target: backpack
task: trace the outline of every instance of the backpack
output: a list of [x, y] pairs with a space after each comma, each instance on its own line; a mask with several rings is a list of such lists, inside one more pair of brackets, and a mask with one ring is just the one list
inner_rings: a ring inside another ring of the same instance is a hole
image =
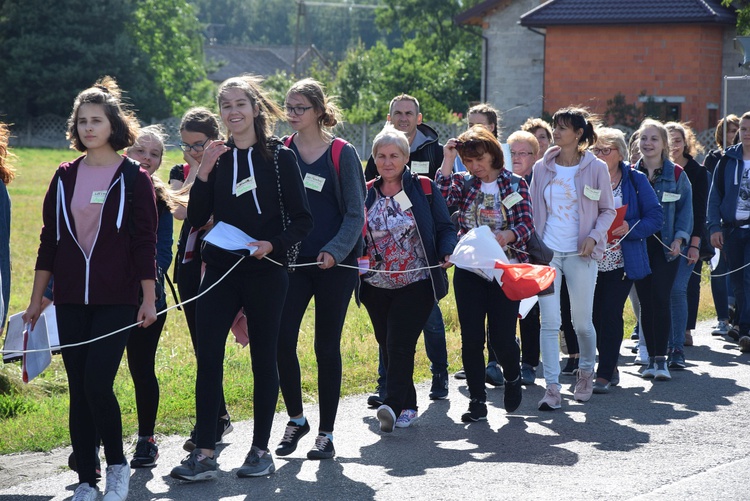
[[[344, 140], [339, 138], [334, 138], [331, 144], [331, 153], [333, 162], [337, 175], [341, 176], [340, 175], [340, 161], [341, 153], [344, 147], [348, 143]], [[284, 147], [290, 148], [294, 138], [296, 134], [296, 132], [288, 136], [284, 141]]]

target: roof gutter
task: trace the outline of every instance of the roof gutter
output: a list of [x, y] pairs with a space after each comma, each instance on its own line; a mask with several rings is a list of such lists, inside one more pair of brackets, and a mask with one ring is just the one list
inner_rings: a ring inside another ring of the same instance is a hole
[[452, 22], [460, 28], [468, 33], [481, 38], [482, 42], [483, 62], [481, 87], [480, 94], [480, 102], [487, 102], [486, 96], [487, 92], [486, 88], [489, 54], [488, 38], [484, 34], [476, 32], [461, 24], [457, 23], [455, 17]]

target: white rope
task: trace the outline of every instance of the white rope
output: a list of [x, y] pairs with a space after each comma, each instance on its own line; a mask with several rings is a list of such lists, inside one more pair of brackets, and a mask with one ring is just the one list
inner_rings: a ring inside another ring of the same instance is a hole
[[[54, 347], [54, 351], [70, 348], [86, 345], [106, 338], [141, 325], [144, 321], [140, 321], [135, 323], [86, 341]], [[194, 297], [167, 308], [157, 313], [157, 316], [164, 314], [171, 310], [194, 301], [208, 292], [226, 278], [242, 261], [247, 256], [242, 256], [221, 278], [204, 291]], [[49, 349], [19, 350], [0, 350], [0, 353], [4, 354], [9, 353], [18, 354], [53, 351], [51, 346]]]
[[[731, 274], [741, 270], [749, 266], [750, 266], [750, 261], [744, 265], [740, 267], [722, 274], [718, 274], [710, 273], [711, 278], [717, 278], [727, 276]], [[659, 237], [654, 234], [653, 236], [667, 249], [671, 251], [671, 247], [666, 245]], [[701, 276], [701, 273], [692, 270], [691, 273], [696, 275]], [[680, 255], [686, 259], [690, 259], [685, 254], [679, 253], [679, 257]]]

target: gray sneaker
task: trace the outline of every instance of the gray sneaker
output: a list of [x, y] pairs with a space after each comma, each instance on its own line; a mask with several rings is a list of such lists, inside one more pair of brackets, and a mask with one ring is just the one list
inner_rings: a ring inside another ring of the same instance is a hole
[[237, 476], [241, 478], [266, 476], [275, 472], [275, 465], [271, 454], [269, 450], [263, 450], [253, 445], [242, 466], [237, 471]]
[[201, 454], [199, 449], [195, 449], [182, 461], [180, 466], [174, 467], [169, 475], [173, 478], [188, 481], [196, 481], [216, 479], [218, 475], [216, 460]]
[[730, 327], [728, 324], [728, 322], [723, 320], [719, 320], [718, 323], [712, 332], [713, 337], [714, 336], [722, 336], [727, 335], [728, 332]]

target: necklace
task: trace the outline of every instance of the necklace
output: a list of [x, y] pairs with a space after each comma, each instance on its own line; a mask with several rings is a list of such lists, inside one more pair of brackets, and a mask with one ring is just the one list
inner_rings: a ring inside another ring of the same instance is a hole
[[572, 160], [563, 160], [561, 155], [557, 157], [557, 158], [559, 165], [567, 167], [571, 167], [579, 164], [580, 162], [581, 155], [577, 153], [576, 153]]

